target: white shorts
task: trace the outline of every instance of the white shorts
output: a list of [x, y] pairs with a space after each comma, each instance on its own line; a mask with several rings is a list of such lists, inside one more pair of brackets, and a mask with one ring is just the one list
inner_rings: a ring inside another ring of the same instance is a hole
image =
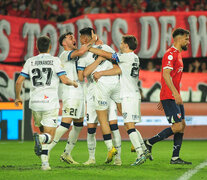
[[83, 117], [84, 117], [84, 99], [68, 99], [63, 101], [62, 113], [62, 117], [69, 117], [75, 119], [79, 119]]
[[132, 122], [136, 123], [141, 121], [141, 114], [140, 110], [141, 98], [140, 98], [136, 96], [134, 97], [126, 97], [122, 99], [122, 113], [124, 121], [124, 123]]
[[117, 84], [111, 83], [103, 83], [98, 81], [95, 86], [95, 106], [96, 110], [105, 110], [109, 108], [110, 99], [111, 99], [117, 103], [121, 103], [120, 92], [120, 83], [115, 83]]
[[58, 123], [58, 117], [59, 109], [52, 109], [54, 110], [44, 111], [32, 111], [33, 119], [34, 117], [35, 126], [40, 127], [40, 126], [53, 127], [57, 127]]
[[[87, 102], [87, 115], [86, 117], [87, 123], [91, 124], [90, 123], [94, 124], [92, 123], [98, 123], [98, 119], [97, 114], [95, 108], [95, 104], [93, 99], [88, 99]], [[112, 100], [110, 100], [109, 108], [108, 117], [109, 121], [113, 120], [117, 120], [117, 110], [116, 103]]]

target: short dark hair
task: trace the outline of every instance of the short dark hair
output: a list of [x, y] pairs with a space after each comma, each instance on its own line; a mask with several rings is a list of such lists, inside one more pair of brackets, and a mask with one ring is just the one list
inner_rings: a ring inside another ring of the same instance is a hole
[[68, 32], [63, 34], [59, 37], [59, 43], [62, 47], [63, 46], [62, 43], [64, 39], [65, 39], [67, 35], [73, 35], [73, 33], [72, 32]]
[[138, 45], [136, 37], [132, 35], [125, 35], [121, 38], [123, 38], [123, 42], [126, 44], [128, 44], [129, 48], [129, 49], [134, 51], [137, 47], [137, 43]]
[[46, 53], [48, 51], [50, 44], [51, 46], [51, 41], [49, 37], [47, 36], [42, 36], [38, 38], [37, 41], [37, 47], [39, 52], [42, 53]]
[[95, 30], [94, 29], [90, 27], [87, 27], [82, 29], [78, 32], [82, 35], [86, 35], [91, 37], [92, 36], [91, 31], [92, 31], [92, 29], [95, 34]]
[[179, 35], [183, 36], [183, 35], [187, 34], [185, 35], [189, 35], [191, 33], [189, 31], [181, 28], [178, 28], [174, 30], [172, 35], [173, 37], [174, 38]]

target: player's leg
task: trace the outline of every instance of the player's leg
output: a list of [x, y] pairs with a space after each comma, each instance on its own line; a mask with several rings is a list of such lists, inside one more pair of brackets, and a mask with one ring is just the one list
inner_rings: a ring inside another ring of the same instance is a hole
[[88, 132], [87, 135], [87, 143], [89, 155], [89, 159], [85, 162], [82, 164], [87, 165], [94, 164], [96, 163], [95, 159], [96, 141], [96, 130], [98, 121], [97, 116], [95, 109], [95, 105], [93, 99], [87, 99], [87, 116], [86, 116]]
[[111, 133], [110, 127], [108, 121], [108, 112], [109, 102], [110, 90], [111, 86], [107, 86], [107, 85], [102, 83], [98, 81], [96, 84], [95, 93], [95, 105], [96, 111], [103, 135], [103, 138], [108, 150], [108, 155], [106, 160], [106, 164], [107, 163], [111, 162], [117, 151], [113, 146], [112, 138]]
[[88, 123], [87, 126], [88, 130], [87, 137], [87, 143], [89, 155], [89, 159], [85, 162], [82, 164], [86, 165], [95, 164], [96, 162], [95, 158], [96, 142], [96, 133], [97, 123]]
[[182, 126], [182, 130], [181, 128], [180, 131], [174, 134], [174, 140], [173, 138], [174, 143], [173, 150], [172, 158], [171, 159], [170, 164], [191, 164], [193, 163], [189, 162], [183, 160], [179, 158], [180, 149], [181, 149], [183, 138], [185, 126], [186, 126], [185, 119], [184, 106], [182, 105], [179, 106], [180, 109], [182, 122], [180, 122]]
[[71, 103], [70, 114], [69, 114], [72, 118], [73, 116], [73, 126], [69, 134], [68, 139], [64, 152], [61, 156], [61, 160], [65, 161], [70, 164], [70, 163], [74, 164], [78, 164], [78, 163], [74, 161], [71, 155], [71, 153], [78, 139], [78, 137], [83, 127], [84, 108], [84, 100], [82, 99], [72, 99], [70, 105]]
[[[175, 105], [175, 101], [169, 99], [167, 100], [163, 100], [161, 101], [163, 106], [164, 111], [168, 121], [170, 122], [168, 123], [173, 123], [172, 127], [169, 127], [163, 130], [159, 133], [153, 137], [145, 141], [145, 144], [148, 149], [150, 152], [151, 154], [152, 147], [154, 144], [165, 139], [174, 134], [174, 132], [175, 132], [181, 128], [179, 121], [181, 121], [177, 116], [177, 109]], [[176, 121], [178, 123], [175, 123], [175, 119]]]
[[62, 136], [69, 130], [72, 120], [72, 118], [68, 117], [63, 117], [61, 121], [61, 123], [58, 127], [55, 132], [55, 135], [53, 140], [49, 146], [49, 148], [48, 146], [49, 150], [50, 152], [59, 141]]
[[134, 147], [137, 154], [137, 158], [135, 162], [131, 165], [139, 165], [145, 162], [146, 158], [144, 154], [143, 150], [140, 143], [138, 134], [135, 127], [135, 123], [139, 122], [140, 120], [140, 116], [138, 108], [139, 106], [139, 102], [138, 98], [131, 98], [127, 97], [122, 99], [122, 113], [126, 130], [129, 136], [130, 140]]
[[[41, 119], [42, 117], [41, 123], [44, 128], [44, 130], [43, 134], [38, 135], [37, 132], [34, 136], [35, 140], [35, 150], [37, 155], [39, 155], [38, 152], [38, 147], [40, 143], [42, 145], [41, 152], [42, 170], [49, 170], [51, 169], [49, 165], [48, 159], [48, 144], [50, 143], [54, 136], [57, 125], [58, 115], [59, 109], [53, 109], [55, 110], [45, 111], [38, 114], [42, 114], [41, 115]], [[34, 112], [33, 114], [35, 114]], [[37, 114], [39, 113], [35, 113]]]
[[121, 137], [118, 126], [117, 117], [117, 110], [115, 102], [112, 100], [110, 101], [109, 110], [109, 119], [108, 117], [109, 121], [110, 127], [113, 137], [112, 140], [113, 138], [113, 143], [118, 152], [115, 156], [114, 164], [116, 165], [120, 165], [122, 164], [121, 157]]

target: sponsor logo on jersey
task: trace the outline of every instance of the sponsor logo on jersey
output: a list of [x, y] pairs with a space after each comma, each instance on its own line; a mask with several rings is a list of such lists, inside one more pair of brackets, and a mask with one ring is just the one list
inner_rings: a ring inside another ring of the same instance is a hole
[[137, 115], [132, 115], [132, 119], [134, 120], [138, 120], [139, 118], [139, 116]]
[[181, 113], [178, 113], [177, 116], [180, 120], [181, 117]]
[[101, 106], [106, 106], [107, 104], [107, 102], [105, 101], [98, 101], [98, 104]]
[[172, 55], [168, 55], [168, 60], [172, 60], [173, 58], [173, 56]]
[[45, 95], [44, 94], [44, 99], [48, 99], [49, 97]]

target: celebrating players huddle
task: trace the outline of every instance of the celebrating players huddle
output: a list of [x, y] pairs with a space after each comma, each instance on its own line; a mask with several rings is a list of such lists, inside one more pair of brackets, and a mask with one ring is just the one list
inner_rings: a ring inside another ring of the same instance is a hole
[[[35, 151], [36, 155], [41, 157], [42, 166], [42, 170], [50, 170], [49, 161], [49, 153], [67, 131], [73, 120], [73, 126], [69, 134], [67, 143], [60, 159], [70, 164], [80, 164], [72, 159], [71, 154], [83, 126], [83, 121], [85, 113], [85, 101], [87, 116], [86, 114], [88, 132], [87, 135], [87, 142], [89, 155], [89, 159], [83, 165], [95, 164], [96, 134], [96, 130], [98, 122], [100, 123], [104, 141], [108, 151], [107, 157], [105, 163], [109, 163], [114, 159], [114, 165], [122, 165], [121, 156], [121, 138], [117, 123], [117, 110], [122, 114], [124, 121], [125, 128], [128, 134], [132, 144], [132, 150], [137, 153], [137, 157], [135, 161], [132, 165], [140, 165], [148, 159], [152, 160], [151, 151], [152, 144], [160, 140], [151, 140], [144, 142], [140, 133], [135, 127], [135, 123], [140, 122], [141, 118], [140, 107], [141, 99], [138, 87], [139, 69], [140, 62], [138, 56], [133, 52], [137, 47], [137, 41], [135, 37], [131, 35], [123, 35], [120, 47], [120, 53], [116, 53], [112, 48], [102, 42], [95, 33], [94, 29], [88, 27], [80, 30], [80, 36], [81, 48], [77, 49], [75, 36], [70, 32], [66, 33], [60, 36], [59, 43], [64, 49], [59, 58], [50, 55], [51, 43], [50, 39], [46, 36], [39, 37], [37, 41], [37, 48], [40, 54], [27, 60], [19, 77], [16, 83], [16, 105], [22, 101], [20, 97], [21, 86], [25, 78], [30, 78], [32, 85], [30, 93], [30, 106], [35, 121], [35, 125], [39, 127], [41, 134], [34, 133], [35, 147]], [[62, 91], [62, 101], [63, 103], [61, 124], [57, 127], [59, 107], [58, 90], [59, 78], [63, 84]], [[172, 129], [165, 131], [170, 135], [180, 133], [179, 127], [173, 125], [182, 122], [172, 118]], [[86, 90], [87, 92], [85, 98], [84, 88], [85, 78], [87, 78]], [[161, 99], [165, 111], [165, 104], [170, 103]], [[173, 67], [169, 65], [164, 68], [172, 70]], [[172, 159], [174, 165], [178, 161], [176, 158]], [[174, 96], [171, 100], [177, 103], [177, 99], [173, 100]]]

